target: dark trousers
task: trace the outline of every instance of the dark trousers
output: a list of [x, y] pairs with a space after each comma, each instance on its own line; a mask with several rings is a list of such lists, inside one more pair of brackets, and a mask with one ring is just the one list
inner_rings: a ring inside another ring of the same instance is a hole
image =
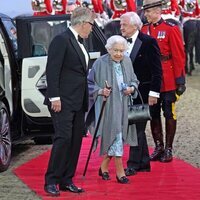
[[150, 107], [150, 111], [151, 113], [152, 119], [160, 119], [161, 115], [161, 109], [163, 110], [163, 114], [166, 119], [176, 119], [175, 104], [175, 103], [177, 99], [176, 94], [174, 89], [173, 91], [163, 92], [160, 93], [160, 98], [158, 100], [157, 104], [154, 105]]
[[138, 140], [138, 146], [132, 147], [131, 145], [129, 152], [129, 158], [127, 162], [127, 167], [137, 169], [135, 170], [139, 169], [150, 168], [150, 161], [148, 148], [146, 136], [145, 131], [146, 126], [147, 122], [139, 122], [141, 123], [136, 123], [136, 127]]
[[61, 112], [57, 113], [50, 111], [55, 131], [55, 137], [54, 135], [53, 145], [46, 174], [45, 175], [45, 184], [65, 184], [72, 183], [72, 177], [74, 176], [77, 165], [78, 160], [82, 141], [82, 135], [84, 127], [84, 114], [83, 110], [75, 112], [68, 109], [62, 104], [62, 108]]

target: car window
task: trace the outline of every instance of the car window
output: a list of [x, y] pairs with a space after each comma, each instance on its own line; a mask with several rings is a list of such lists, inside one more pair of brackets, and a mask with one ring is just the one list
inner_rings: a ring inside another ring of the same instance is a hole
[[[16, 22], [18, 38], [18, 58], [21, 59], [31, 57], [46, 56], [48, 53], [48, 49], [51, 42], [54, 37], [59, 34], [65, 31], [70, 25], [70, 15], [57, 15], [53, 16], [37, 17], [25, 16], [17, 17]], [[88, 39], [85, 39], [84, 44], [89, 52], [95, 53], [96, 52], [101, 55], [106, 53], [105, 44], [106, 40], [104, 35], [102, 31], [95, 22], [93, 28], [93, 30]]]
[[69, 21], [65, 20], [67, 21], [60, 20], [62, 21], [41, 21], [31, 22], [31, 30], [32, 48], [32, 56], [43, 56], [47, 55], [48, 49], [50, 44], [52, 40], [56, 35], [65, 31], [69, 25]]

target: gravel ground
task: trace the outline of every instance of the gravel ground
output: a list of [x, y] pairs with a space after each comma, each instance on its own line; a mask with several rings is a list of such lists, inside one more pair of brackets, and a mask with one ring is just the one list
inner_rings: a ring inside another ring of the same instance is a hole
[[[174, 155], [177, 157], [190, 163], [195, 167], [200, 168], [200, 150], [199, 146], [200, 142], [200, 130], [199, 126], [200, 112], [200, 66], [196, 66], [196, 68], [192, 76], [187, 76], [187, 89], [186, 91], [177, 104], [177, 110], [178, 120], [177, 131], [174, 142]], [[14, 153], [12, 157], [12, 161], [10, 167], [7, 171], [0, 174], [0, 200], [11, 200], [15, 199], [26, 200], [36, 200], [40, 199], [39, 197], [17, 178], [12, 172], [13, 169], [17, 167], [40, 154], [50, 148], [50, 145], [36, 145], [31, 141], [27, 141], [14, 147]], [[147, 129], [147, 134], [148, 144], [153, 147], [153, 142], [148, 124]]]

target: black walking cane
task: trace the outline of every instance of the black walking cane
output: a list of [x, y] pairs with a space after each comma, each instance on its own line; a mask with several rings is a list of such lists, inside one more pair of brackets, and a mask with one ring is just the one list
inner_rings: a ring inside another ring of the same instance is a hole
[[[87, 169], [91, 155], [94, 144], [96, 137], [99, 127], [103, 113], [107, 99], [105, 96], [103, 99], [103, 101], [99, 117], [97, 123], [94, 134], [92, 142], [88, 156], [84, 171], [83, 176], [84, 177], [85, 177]], [[111, 88], [108, 84], [106, 80], [105, 83], [107, 89], [111, 89]]]

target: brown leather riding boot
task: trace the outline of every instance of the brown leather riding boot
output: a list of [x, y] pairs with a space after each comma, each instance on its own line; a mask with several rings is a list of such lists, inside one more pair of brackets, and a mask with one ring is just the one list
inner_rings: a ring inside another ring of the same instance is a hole
[[172, 146], [176, 130], [176, 123], [177, 121], [173, 119], [167, 119], [166, 122], [166, 144], [164, 152], [161, 157], [160, 160], [162, 162], [171, 162], [173, 159], [172, 150]]
[[162, 130], [162, 126], [161, 119], [153, 119], [150, 124], [151, 126], [151, 130], [152, 134], [155, 144], [155, 148], [153, 152], [150, 156], [150, 160], [152, 161], [156, 161], [159, 160], [164, 150], [163, 135]]

